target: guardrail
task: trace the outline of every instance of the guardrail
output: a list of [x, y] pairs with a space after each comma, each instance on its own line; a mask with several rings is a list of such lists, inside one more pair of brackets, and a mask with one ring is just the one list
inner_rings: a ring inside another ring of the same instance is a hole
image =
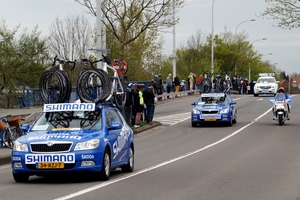
[[200, 90], [186, 90], [188, 91], [172, 92], [168, 93], [164, 92], [164, 93], [160, 95], [156, 95], [156, 97], [157, 97], [159, 101], [168, 99], [172, 99], [178, 97], [183, 97], [191, 95], [198, 95], [200, 94]]

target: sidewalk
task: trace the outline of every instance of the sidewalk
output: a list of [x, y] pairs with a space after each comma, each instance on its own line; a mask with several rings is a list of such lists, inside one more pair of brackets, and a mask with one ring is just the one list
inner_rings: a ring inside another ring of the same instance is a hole
[[[21, 115], [22, 117], [26, 117], [32, 114], [41, 112], [42, 110], [41, 106], [40, 108], [33, 108], [15, 109], [0, 109], [0, 117], [2, 117], [6, 115], [10, 115], [14, 116], [17, 115]], [[11, 149], [3, 147], [0, 147], [0, 165], [10, 164], [11, 160]], [[134, 132], [134, 134], [138, 134], [142, 132], [160, 125], [162, 125], [158, 122], [153, 122], [153, 124], [151, 125], [145, 125], [140, 127], [133, 130]]]

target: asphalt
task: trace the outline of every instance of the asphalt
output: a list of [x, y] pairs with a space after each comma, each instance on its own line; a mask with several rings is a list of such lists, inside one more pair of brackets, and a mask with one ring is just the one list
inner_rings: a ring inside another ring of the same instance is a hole
[[[31, 107], [33, 108], [15, 109], [0, 109], [0, 117], [2, 117], [8, 115], [14, 116], [21, 115], [24, 120], [25, 118], [25, 123], [34, 120], [35, 116], [41, 112], [42, 112], [42, 107]], [[11, 152], [12, 150], [8, 148], [0, 146], [0, 165], [10, 164], [11, 160]], [[149, 124], [144, 125], [138, 128], [133, 128], [134, 134], [138, 134], [142, 132], [160, 125], [162, 124], [158, 122], [153, 122], [151, 125]]]

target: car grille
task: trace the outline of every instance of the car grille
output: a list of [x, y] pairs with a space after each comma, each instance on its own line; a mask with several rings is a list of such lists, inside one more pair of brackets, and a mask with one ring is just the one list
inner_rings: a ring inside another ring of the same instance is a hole
[[217, 114], [218, 112], [218, 110], [202, 110], [202, 112], [201, 110], [202, 114]]
[[270, 89], [272, 87], [270, 86], [260, 86], [261, 89]]
[[48, 146], [48, 145], [44, 143], [45, 144], [31, 144], [31, 148], [32, 152], [64, 152], [69, 151], [72, 145], [72, 143], [61, 143], [53, 144], [52, 146]]

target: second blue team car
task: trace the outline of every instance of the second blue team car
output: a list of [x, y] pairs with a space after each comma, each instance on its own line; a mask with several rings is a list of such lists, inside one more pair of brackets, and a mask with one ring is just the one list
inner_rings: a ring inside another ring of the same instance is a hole
[[25, 124], [22, 128], [26, 130], [26, 135], [21, 137], [16, 140], [12, 153], [12, 169], [13, 177], [16, 182], [24, 182], [28, 181], [29, 177], [34, 175], [41, 176], [48, 176], [54, 174], [63, 174], [71, 172], [80, 173], [94, 172], [101, 180], [108, 180], [110, 176], [110, 171], [114, 169], [120, 168], [125, 172], [132, 172], [134, 168], [134, 136], [133, 131], [127, 124], [119, 110], [110, 104], [102, 104], [96, 105], [93, 103], [62, 103], [60, 104], [45, 104], [43, 111], [36, 121], [30, 126]]
[[200, 97], [197, 102], [193, 102], [192, 105], [194, 106], [191, 113], [191, 123], [192, 127], [195, 127], [201, 124], [206, 123], [224, 123], [230, 125], [228, 126], [232, 126], [232, 124], [237, 122], [237, 115], [236, 102], [232, 100], [231, 96], [229, 94], [225, 93], [203, 93]]

